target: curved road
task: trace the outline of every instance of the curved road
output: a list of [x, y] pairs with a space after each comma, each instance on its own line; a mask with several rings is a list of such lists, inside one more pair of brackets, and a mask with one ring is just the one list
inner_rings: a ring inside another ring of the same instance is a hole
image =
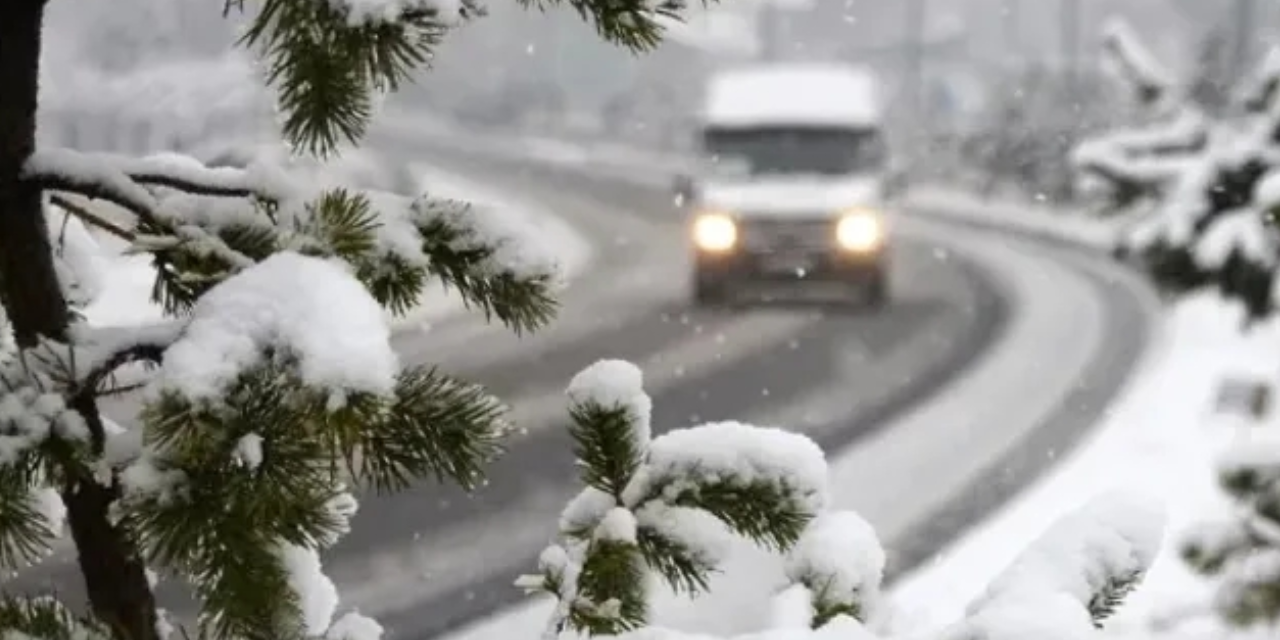
[[[556, 515], [575, 490], [570, 444], [564, 430], [563, 387], [575, 372], [602, 357], [622, 357], [642, 364], [654, 403], [655, 431], [726, 417], [782, 425], [811, 433], [829, 452], [881, 441], [891, 432], [877, 430], [937, 393], [1016, 330], [1026, 302], [1006, 277], [992, 271], [995, 261], [974, 250], [973, 232], [904, 219], [894, 255], [894, 304], [879, 313], [865, 314], [800, 305], [716, 311], [690, 309], [686, 304], [686, 264], [682, 227], [664, 190], [511, 160], [438, 149], [429, 151], [431, 163], [495, 184], [567, 219], [597, 246], [595, 263], [564, 293], [562, 318], [541, 333], [521, 339], [467, 315], [444, 320], [426, 332], [400, 333], [395, 345], [406, 361], [436, 362], [449, 371], [487, 384], [514, 407], [516, 417], [528, 430], [490, 471], [490, 486], [471, 497], [450, 486], [426, 485], [396, 496], [364, 498], [352, 532], [326, 558], [327, 570], [342, 589], [344, 604], [376, 616], [399, 638], [428, 638], [456, 628], [522, 597], [510, 584], [553, 534]], [[1101, 311], [1094, 336], [1118, 335], [1127, 347], [1070, 341], [1069, 335], [1056, 345], [1066, 352], [1084, 353], [1098, 374], [1084, 383], [1087, 399], [1098, 411], [1133, 362], [1123, 355], [1140, 349], [1146, 325], [1130, 291], [1078, 267], [1077, 286]], [[1035, 457], [1046, 446], [1065, 447], [1087, 422], [1088, 412], [1058, 410], [1053, 415], [1077, 419], [1016, 427], [1008, 442], [985, 442], [990, 465]], [[952, 515], [940, 532], [934, 518], [902, 517], [903, 567], [918, 561], [949, 536], [963, 517]], [[67, 596], [79, 591], [79, 575], [64, 561], [44, 565], [20, 580], [28, 584], [51, 583]], [[424, 149], [385, 139], [380, 146], [407, 159], [423, 159]], [[1020, 240], [1042, 264], [1059, 266], [1071, 259]], [[981, 467], [933, 493], [961, 496]], [[161, 587], [162, 598], [171, 609], [186, 610], [179, 590]], [[927, 505], [928, 512], [980, 501], [967, 499]], [[879, 525], [874, 504], [858, 505]], [[911, 451], [894, 444], [899, 459], [911, 461]], [[1018, 473], [1022, 481], [1038, 469]]]
[[[794, 360], [765, 358], [767, 369], [751, 373], [746, 367], [691, 386], [730, 385], [742, 377], [779, 373], [804, 379], [790, 396], [752, 401], [749, 389], [729, 415], [764, 424], [781, 424], [810, 433], [831, 453], [846, 451], [835, 463], [833, 479], [843, 507], [857, 508], [884, 534], [890, 554], [889, 580], [918, 565], [1049, 467], [1089, 432], [1143, 354], [1158, 305], [1145, 282], [1097, 252], [955, 221], [928, 211], [909, 211], [898, 222], [903, 242], [895, 276], [899, 303], [883, 318], [831, 315], [820, 322], [831, 331], [808, 339], [820, 349]], [[490, 177], [549, 206], [557, 206], [555, 194], [594, 198], [600, 205], [592, 219], [572, 221], [589, 230], [603, 222], [606, 232], [619, 222], [610, 213], [640, 209], [655, 216], [660, 235], [680, 247], [679, 227], [659, 178], [619, 179], [619, 172], [568, 168], [452, 148], [443, 164], [478, 178]], [[553, 518], [566, 492], [542, 505], [517, 511], [497, 530], [498, 543], [476, 542], [477, 554], [457, 561], [487, 576], [445, 599], [443, 607], [403, 601], [403, 612], [382, 619], [407, 638], [428, 637], [498, 600], [519, 601], [510, 578], [532, 565], [532, 552], [550, 536]], [[693, 603], [659, 602], [659, 621], [694, 630], [729, 634], [758, 628], [771, 581], [743, 579], [742, 563], [728, 568], [716, 594]], [[526, 548], [526, 563], [514, 571], [493, 571], [507, 563], [491, 551], [501, 545]], [[503, 639], [511, 627], [481, 625], [469, 637]], [[675, 290], [683, 291], [684, 258], [675, 256]], [[707, 625], [707, 608], [722, 612], [729, 625]], [[651, 245], [649, 252], [664, 253], [664, 245]], [[656, 400], [660, 413], [666, 398], [660, 392]], [[753, 309], [745, 317], [770, 312]]]

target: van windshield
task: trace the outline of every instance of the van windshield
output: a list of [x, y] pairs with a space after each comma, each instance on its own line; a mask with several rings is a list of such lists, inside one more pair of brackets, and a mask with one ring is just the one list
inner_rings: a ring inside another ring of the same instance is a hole
[[801, 174], [831, 176], [867, 173], [883, 169], [886, 162], [886, 153], [882, 136], [878, 130], [812, 127], [753, 127], [749, 128], [710, 128], [704, 131], [703, 147], [715, 168], [714, 173], [726, 177], [736, 175], [744, 177], [774, 174]]

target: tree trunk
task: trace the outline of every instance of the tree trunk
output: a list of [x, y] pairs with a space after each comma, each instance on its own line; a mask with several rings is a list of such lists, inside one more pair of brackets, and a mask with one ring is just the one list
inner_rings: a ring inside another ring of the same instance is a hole
[[[45, 0], [0, 0], [0, 295], [20, 347], [31, 347], [44, 338], [66, 340], [71, 315], [57, 279], [40, 190], [20, 180], [21, 168], [35, 148], [41, 30]], [[100, 486], [89, 477], [71, 481], [61, 491], [68, 510], [68, 518], [93, 612], [122, 640], [158, 640], [155, 600], [142, 563], [130, 538], [111, 525], [107, 512], [115, 496], [113, 489]], [[95, 444], [101, 453], [103, 424], [94, 401], [90, 399], [74, 407], [95, 432]]]
[[57, 339], [64, 338], [70, 315], [58, 284], [41, 205], [41, 191], [19, 181], [22, 166], [35, 147], [41, 21], [44, 0], [3, 0], [0, 4], [0, 288], [0, 298], [4, 301], [19, 344], [25, 347], [33, 346], [41, 335]]

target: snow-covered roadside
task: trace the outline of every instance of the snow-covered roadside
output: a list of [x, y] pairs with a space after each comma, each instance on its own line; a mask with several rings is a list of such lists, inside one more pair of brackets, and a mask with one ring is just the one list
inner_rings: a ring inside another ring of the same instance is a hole
[[996, 226], [1034, 235], [1087, 246], [1106, 248], [1113, 246], [1120, 233], [1132, 223], [1136, 218], [1124, 216], [1102, 219], [1085, 212], [1001, 198], [985, 198], [960, 189], [937, 185], [926, 184], [913, 186], [903, 202], [906, 208], [917, 212], [989, 226]]
[[[1241, 433], [1229, 421], [1213, 417], [1214, 394], [1223, 375], [1274, 375], [1274, 335], [1240, 336], [1238, 314], [1212, 293], [1181, 301], [1166, 317], [1158, 348], [1094, 434], [1053, 471], [947, 549], [932, 563], [903, 578], [892, 595], [899, 615], [895, 622], [902, 631], [926, 629], [959, 618], [967, 604], [1012, 560], [1014, 555], [1060, 516], [1096, 496], [1116, 488], [1141, 492], [1166, 506], [1170, 525], [1163, 549], [1146, 581], [1107, 627], [1117, 632], [1136, 634], [1200, 617], [1209, 601], [1205, 583], [1189, 573], [1176, 552], [1176, 539], [1185, 528], [1224, 507], [1211, 464], [1214, 454]], [[1221, 637], [1206, 629], [1207, 637]]]
[[[1212, 412], [1217, 385], [1224, 375], [1274, 375], [1274, 333], [1240, 337], [1238, 314], [1208, 293], [1180, 303], [1167, 314], [1153, 349], [1091, 436], [1047, 474], [995, 514], [948, 547], [936, 561], [903, 577], [890, 594], [896, 614], [892, 626], [904, 636], [934, 629], [961, 616], [965, 608], [1018, 553], [1060, 517], [1100, 495], [1116, 489], [1145, 496], [1164, 506], [1169, 518], [1169, 534], [1148, 579], [1107, 626], [1119, 636], [1146, 638], [1145, 631], [1177, 624], [1185, 635], [1161, 636], [1183, 640], [1204, 640], [1224, 637], [1200, 617], [1208, 600], [1205, 583], [1188, 572], [1173, 546], [1184, 528], [1224, 507], [1210, 466], [1215, 452], [1241, 435], [1231, 420], [1215, 418]], [[455, 635], [460, 640], [514, 636], [513, 632], [540, 628], [553, 606], [549, 601], [530, 602]]]
[[[411, 172], [419, 178], [419, 187], [435, 197], [462, 200], [477, 206], [503, 211], [509, 222], [530, 231], [520, 237], [537, 237], [540, 246], [555, 246], [566, 278], [574, 278], [586, 268], [593, 256], [591, 244], [566, 222], [547, 212], [452, 173], [425, 165], [414, 165]], [[160, 308], [149, 300], [155, 276], [148, 256], [122, 256], [123, 243], [108, 235], [98, 240], [104, 251], [99, 267], [103, 272], [101, 293], [85, 311], [88, 322], [98, 326], [129, 326], [156, 320], [161, 316]], [[434, 284], [424, 295], [420, 305], [403, 316], [386, 315], [395, 330], [420, 328], [461, 312], [466, 308], [456, 294]]]

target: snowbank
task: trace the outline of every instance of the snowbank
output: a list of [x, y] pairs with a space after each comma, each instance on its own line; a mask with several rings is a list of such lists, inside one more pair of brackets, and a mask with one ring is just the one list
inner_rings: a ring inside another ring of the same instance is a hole
[[1148, 577], [1108, 627], [1117, 631], [1138, 631], [1201, 611], [1208, 600], [1205, 583], [1189, 573], [1173, 546], [1182, 530], [1223, 506], [1210, 463], [1212, 452], [1233, 439], [1235, 432], [1210, 419], [1216, 385], [1224, 373], [1257, 368], [1260, 359], [1273, 356], [1274, 337], [1265, 344], [1239, 338], [1238, 314], [1228, 311], [1216, 296], [1206, 295], [1187, 299], [1168, 318], [1160, 338], [1160, 344], [1090, 441], [1082, 444], [1051, 473], [955, 543], [934, 562], [901, 579], [893, 594], [898, 626], [904, 631], [927, 629], [958, 618], [995, 575], [1013, 561], [1015, 553], [1066, 511], [1115, 488], [1139, 492], [1167, 508], [1171, 535], [1167, 536]]
[[1130, 217], [1100, 218], [1081, 211], [1065, 210], [1044, 205], [984, 198], [958, 189], [931, 185], [922, 185], [912, 189], [905, 201], [907, 209], [921, 213], [968, 223], [1013, 230], [1052, 241], [1065, 242], [1103, 249], [1111, 248], [1134, 219]]

